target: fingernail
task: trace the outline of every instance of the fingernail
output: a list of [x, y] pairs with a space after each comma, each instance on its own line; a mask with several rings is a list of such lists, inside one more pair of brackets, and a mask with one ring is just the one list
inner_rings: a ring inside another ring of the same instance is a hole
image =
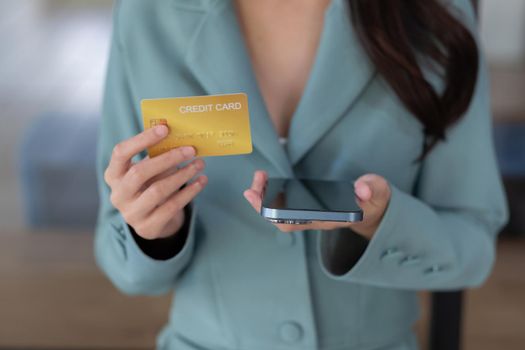
[[201, 185], [206, 185], [208, 181], [208, 178], [205, 176], [201, 176], [203, 177], [199, 177], [198, 181], [199, 181]]
[[155, 127], [155, 133], [159, 136], [163, 136], [167, 135], [168, 131], [168, 130], [167, 126], [163, 125], [159, 125]]
[[204, 168], [204, 164], [202, 160], [200, 161], [194, 161], [193, 164], [196, 170], [199, 171], [203, 169]]
[[185, 156], [189, 157], [194, 155], [195, 153], [195, 151], [193, 147], [189, 146], [186, 146], [182, 147], [182, 152]]
[[360, 199], [363, 200], [364, 200], [364, 198], [368, 196], [368, 191], [363, 187], [359, 187], [355, 189], [355, 192]]

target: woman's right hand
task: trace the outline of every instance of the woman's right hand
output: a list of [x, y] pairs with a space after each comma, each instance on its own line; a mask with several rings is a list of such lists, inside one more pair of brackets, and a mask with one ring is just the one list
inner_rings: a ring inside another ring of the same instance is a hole
[[190, 146], [179, 147], [152, 158], [147, 157], [133, 164], [132, 159], [136, 154], [157, 143], [167, 136], [168, 128], [164, 124], [149, 129], [116, 145], [113, 150], [109, 164], [104, 173], [104, 179], [111, 189], [110, 201], [119, 210], [125, 220], [135, 231], [138, 235], [146, 239], [164, 238], [175, 234], [182, 226], [185, 219], [184, 208], [204, 187], [208, 180], [206, 175], [202, 175], [179, 191], [182, 186], [205, 167], [205, 163], [201, 158], [197, 158], [185, 166], [179, 169], [177, 165], [194, 157], [196, 151]]

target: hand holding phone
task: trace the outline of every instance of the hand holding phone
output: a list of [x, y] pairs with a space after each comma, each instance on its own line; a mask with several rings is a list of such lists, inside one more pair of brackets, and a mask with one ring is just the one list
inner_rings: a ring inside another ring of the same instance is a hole
[[[380, 223], [389, 202], [391, 193], [388, 182], [381, 176], [374, 174], [367, 174], [358, 178], [353, 184], [352, 192], [359, 208], [361, 208], [363, 217], [361, 221], [333, 221], [307, 220], [312, 222], [298, 223], [293, 224], [276, 222], [274, 223], [282, 232], [289, 232], [297, 230], [331, 230], [339, 228], [349, 228], [367, 238], [371, 239]], [[257, 170], [254, 175], [251, 187], [242, 193], [256, 211], [260, 213], [263, 206], [263, 198], [268, 178], [267, 173], [263, 170]], [[321, 193], [321, 197], [326, 197], [329, 192]], [[347, 203], [352, 203], [353, 198], [349, 198]]]
[[363, 212], [354, 199], [353, 182], [345, 181], [333, 181], [308, 179], [268, 178], [263, 191], [260, 214], [266, 219], [275, 223], [298, 224], [307, 224], [315, 221], [347, 223], [363, 221]]

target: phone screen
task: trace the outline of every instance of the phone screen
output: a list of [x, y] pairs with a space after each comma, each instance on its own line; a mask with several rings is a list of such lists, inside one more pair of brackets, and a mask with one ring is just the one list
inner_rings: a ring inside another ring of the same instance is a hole
[[267, 208], [278, 209], [314, 210], [319, 211], [332, 211], [355, 212], [361, 210], [355, 201], [355, 197], [353, 183], [349, 181], [334, 181], [324, 180], [302, 179], [268, 178], [263, 194], [263, 201], [262, 205]]

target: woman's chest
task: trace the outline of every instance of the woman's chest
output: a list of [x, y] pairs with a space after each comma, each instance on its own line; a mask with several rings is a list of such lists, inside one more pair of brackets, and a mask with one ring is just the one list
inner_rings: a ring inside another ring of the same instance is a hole
[[283, 2], [274, 0], [261, 2], [238, 0], [236, 4], [236, 11], [244, 41], [259, 90], [263, 98], [270, 117], [279, 136], [287, 136], [289, 124], [302, 95], [310, 73], [315, 57], [323, 27], [323, 15], [329, 1], [308, 2], [295, 0]]

